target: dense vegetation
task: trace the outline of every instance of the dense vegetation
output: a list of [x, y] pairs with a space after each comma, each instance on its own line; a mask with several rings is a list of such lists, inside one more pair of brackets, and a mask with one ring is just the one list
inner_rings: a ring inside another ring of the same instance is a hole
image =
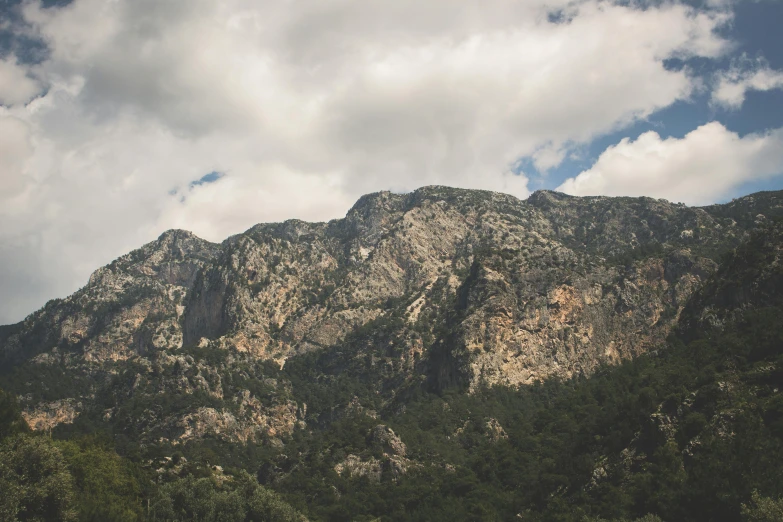
[[212, 473], [202, 467], [172, 466], [178, 471], [159, 474], [138, 462], [119, 456], [106, 441], [90, 437], [73, 437], [68, 440], [54, 440], [44, 435], [30, 434], [20, 415], [14, 398], [0, 391], [0, 507], [0, 521], [129, 521], [148, 520], [251, 521], [266, 520], [288, 522], [303, 520], [302, 516], [287, 504], [275, 493], [259, 485], [256, 479], [240, 469], [231, 475]]
[[[407, 404], [404, 411], [385, 420], [409, 446], [408, 458], [419, 464], [395, 480], [384, 474], [380, 483], [337, 475], [333, 467], [348, 455], [382, 458], [382, 450], [366, 435], [379, 422], [365, 413], [349, 413], [320, 430], [298, 430], [283, 451], [261, 450], [250, 470], [310, 518], [328, 520], [428, 520], [459, 519], [508, 520], [521, 513], [525, 520], [633, 519], [651, 513], [665, 520], [779, 520], [783, 487], [783, 395], [783, 330], [780, 326], [781, 308], [770, 307], [747, 312], [720, 334], [683, 344], [675, 335], [667, 349], [571, 383], [550, 381], [520, 390], [494, 388], [472, 395], [456, 392], [424, 394]], [[146, 464], [119, 457], [105, 441], [82, 437], [61, 441], [27, 433], [9, 394], [0, 395], [3, 440], [0, 461], [3, 519], [42, 520], [268, 520], [294, 520], [298, 514], [281, 499], [239, 468], [217, 473], [205, 463], [234, 451], [231, 447], [186, 448], [193, 465], [171, 464], [158, 482]], [[505, 431], [495, 438], [486, 424], [494, 418]], [[351, 393], [362, 388], [346, 382]]]
[[[389, 424], [409, 444], [411, 458], [426, 464], [395, 482], [374, 484], [362, 479], [342, 479], [331, 468], [348, 453], [380, 456], [365, 435], [376, 421], [360, 414], [342, 419], [314, 437], [295, 437], [287, 453], [305, 455], [295, 463], [287, 462], [276, 486], [296, 505], [323, 519], [345, 520], [362, 513], [402, 520], [466, 519], [507, 520], [523, 512], [525, 520], [580, 520], [588, 516], [617, 519], [655, 513], [665, 520], [742, 520], [742, 504], [747, 504], [755, 491], [763, 497], [778, 498], [783, 492], [783, 397], [777, 388], [783, 383], [783, 331], [779, 325], [782, 309], [768, 308], [747, 313], [723, 334], [684, 345], [674, 336], [668, 349], [581, 380], [565, 383], [552, 381], [517, 391], [495, 388], [473, 395], [454, 393], [424, 396], [407, 406], [404, 413], [389, 418]], [[488, 419], [497, 419], [508, 437], [493, 437], [487, 426]], [[340, 492], [339, 503], [332, 485]]]

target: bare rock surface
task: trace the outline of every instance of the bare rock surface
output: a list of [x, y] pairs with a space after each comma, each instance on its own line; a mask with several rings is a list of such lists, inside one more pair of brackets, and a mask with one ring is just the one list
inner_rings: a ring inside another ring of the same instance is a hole
[[[178, 441], [207, 437], [239, 441], [287, 437], [307, 418], [306, 404], [296, 400], [290, 383], [269, 378], [271, 367], [281, 368], [308, 354], [325, 354], [324, 376], [361, 371], [372, 377], [377, 393], [390, 401], [405, 388], [461, 386], [470, 391], [495, 384], [515, 387], [552, 377], [569, 378], [636, 356], [660, 344], [681, 316], [686, 302], [716, 270], [716, 260], [767, 220], [783, 214], [781, 193], [761, 193], [723, 205], [696, 208], [648, 198], [573, 197], [542, 190], [523, 201], [505, 194], [427, 186], [409, 194], [377, 193], [362, 197], [343, 219], [320, 224], [294, 220], [257, 226], [215, 245], [186, 232], [175, 230], [95, 271], [85, 287], [65, 299], [52, 301], [17, 325], [0, 327], [0, 365], [3, 386], [19, 395], [29, 423], [40, 430], [71, 421], [82, 411], [96, 410], [107, 423], [133, 418], [135, 435], [142, 439]], [[405, 444], [379, 424], [377, 435], [397, 469], [405, 468]], [[379, 463], [346, 461], [340, 473], [376, 475]], [[691, 322], [721, 321], [727, 310], [708, 315], [689, 314]], [[57, 376], [57, 387], [32, 378], [44, 371]], [[502, 438], [502, 426], [486, 426], [493, 437]], [[735, 288], [725, 292], [757, 292], [762, 290]]]

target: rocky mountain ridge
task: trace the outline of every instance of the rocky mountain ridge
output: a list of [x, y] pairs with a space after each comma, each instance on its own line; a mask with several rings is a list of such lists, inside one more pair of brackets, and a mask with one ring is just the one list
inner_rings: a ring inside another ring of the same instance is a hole
[[[570, 378], [639, 355], [661, 344], [676, 323], [688, 299], [716, 269], [719, 257], [748, 237], [751, 230], [783, 214], [783, 195], [779, 192], [755, 194], [724, 205], [695, 208], [648, 198], [578, 198], [541, 190], [524, 201], [503, 194], [427, 186], [409, 194], [376, 193], [362, 197], [343, 219], [322, 223], [288, 222], [258, 225], [217, 245], [176, 230], [96, 271], [84, 288], [64, 300], [54, 300], [19, 324], [0, 329], [0, 357], [4, 386], [21, 397], [29, 423], [44, 430], [73, 420], [85, 411], [117, 424], [134, 417], [140, 438], [180, 442], [209, 435], [233, 441], [285, 437], [322, 414], [296, 398], [291, 384], [269, 375], [268, 364], [281, 368], [309, 354], [327, 358], [317, 378], [337, 378], [342, 371], [365, 373], [382, 404], [391, 406], [402, 391], [420, 386], [439, 389], [456, 386], [475, 391], [485, 385], [520, 386], [550, 377]], [[144, 401], [167, 396], [200, 397], [180, 407], [174, 399], [167, 411], [157, 411]], [[33, 376], [53, 375], [48, 382]]]

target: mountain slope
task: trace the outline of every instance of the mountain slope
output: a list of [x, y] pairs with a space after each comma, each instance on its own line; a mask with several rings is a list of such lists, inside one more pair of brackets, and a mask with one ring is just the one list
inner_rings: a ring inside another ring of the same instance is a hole
[[[577, 198], [540, 190], [524, 202], [503, 194], [428, 186], [410, 194], [377, 193], [362, 197], [342, 220], [314, 224], [297, 221], [259, 225], [216, 246], [183, 231], [174, 231], [93, 273], [87, 286], [67, 299], [55, 301], [0, 334], [2, 368], [17, 372], [4, 383], [21, 396], [31, 424], [46, 430], [102, 403], [101, 415], [122, 407], [125, 399], [103, 400], [110, 381], [132, 370], [133, 377], [119, 396], [130, 397], [146, 381], [158, 383], [146, 390], [152, 397], [168, 390], [176, 396], [201, 390], [206, 398], [188, 408], [158, 414], [150, 425], [165, 427], [166, 438], [191, 437], [193, 433], [218, 433], [227, 440], [243, 440], [255, 433], [279, 433], [253, 418], [271, 416], [289, 434], [296, 422], [304, 419], [306, 404], [294, 404], [283, 391], [268, 394], [269, 403], [246, 387], [225, 385], [226, 379], [242, 365], [256, 367], [251, 380], [265, 380], [260, 361], [279, 364], [314, 351], [331, 360], [323, 376], [349, 369], [365, 373], [386, 406], [405, 390], [457, 386], [475, 390], [483, 384], [525, 385], [551, 376], [566, 378], [593, 372], [600, 365], [628, 359], [659, 345], [669, 333], [690, 294], [715, 269], [717, 256], [742, 240], [757, 223], [734, 219], [745, 203], [695, 209], [647, 198]], [[778, 195], [750, 198], [751, 212], [779, 212]], [[195, 361], [192, 351], [201, 349], [229, 362], [223, 370]], [[236, 404], [243, 404], [245, 421], [237, 420]], [[34, 376], [51, 375], [47, 384]]]
[[[673, 336], [654, 351], [616, 366], [606, 366], [591, 376], [565, 381], [554, 379], [517, 389], [494, 387], [468, 393], [419, 394], [377, 419], [374, 413], [355, 408], [308, 437], [294, 438], [263, 471], [263, 477], [293, 503], [320, 520], [340, 520], [381, 515], [383, 520], [439, 520], [454, 519], [558, 521], [630, 520], [652, 513], [664, 520], [724, 521], [767, 520], [763, 512], [780, 512], [783, 483], [780, 472], [783, 461], [783, 329], [780, 325], [783, 224], [762, 228], [726, 256], [718, 269], [688, 302]], [[373, 434], [379, 422], [398, 435], [406, 450], [402, 455], [378, 446]], [[690, 322], [687, 312], [705, 305], [727, 319], [705, 329]], [[727, 295], [722, 289], [746, 286], [764, 291]], [[371, 392], [357, 398], [371, 402]], [[311, 368], [323, 368], [322, 359]]]
[[[85, 452], [114, 467], [120, 457], [80, 435], [99, 433], [118, 451], [142, 488], [119, 494], [134, 519], [164, 517], [196, 487], [215, 502], [234, 502], [238, 513], [252, 511], [254, 495], [297, 520], [296, 510], [315, 520], [431, 520], [452, 519], [569, 521], [597, 517], [620, 520], [654, 513], [666, 520], [739, 521], [743, 510], [773, 506], [783, 490], [778, 469], [783, 465], [781, 332], [783, 226], [775, 222], [781, 211], [782, 193], [757, 194], [722, 205], [695, 209], [647, 198], [576, 198], [542, 190], [526, 201], [495, 193], [428, 187], [406, 195], [382, 193], [362, 197], [343, 220], [313, 224], [297, 221], [260, 225], [216, 245], [176, 230], [94, 272], [87, 286], [65, 300], [54, 301], [19, 324], [0, 328], [0, 386], [18, 399], [27, 425], [63, 440], [68, 459]], [[27, 442], [3, 446], [10, 456]], [[72, 462], [77, 477], [85, 464]]]

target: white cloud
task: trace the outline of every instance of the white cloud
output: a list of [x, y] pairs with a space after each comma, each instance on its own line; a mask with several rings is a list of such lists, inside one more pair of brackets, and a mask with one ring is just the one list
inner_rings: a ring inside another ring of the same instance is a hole
[[772, 70], [764, 60], [750, 60], [746, 58], [729, 70], [720, 72], [716, 77], [715, 86], [712, 93], [711, 102], [716, 105], [729, 109], [738, 109], [743, 105], [747, 91], [766, 91], [776, 89], [783, 89], [783, 71]]
[[[577, 146], [690, 96], [700, 80], [687, 70], [667, 70], [662, 63], [667, 57], [720, 56], [731, 44], [715, 32], [731, 18], [725, 10], [698, 11], [669, 1], [642, 9], [603, 1], [411, 0], [303, 0], [296, 2], [177, 0], [75, 0], [66, 7], [46, 9], [34, 2], [24, 4], [24, 19], [50, 49], [48, 60], [24, 70], [48, 91], [25, 106], [25, 96], [16, 95], [0, 116], [0, 136], [12, 131], [13, 158], [4, 159], [0, 197], [0, 292], [14, 297], [0, 302], [0, 321], [18, 319], [48, 297], [73, 291], [95, 267], [176, 225], [216, 241], [265, 220], [339, 218], [362, 193], [386, 189], [403, 191], [434, 183], [509, 192], [524, 198], [528, 194], [527, 179], [508, 170], [520, 156], [533, 156], [540, 167], [556, 167], [571, 144]], [[227, 176], [189, 191], [184, 202], [168, 193], [216, 169]], [[567, 22], [550, 23], [547, 14], [565, 9]], [[38, 281], [18, 291], [14, 281]]]
[[646, 196], [697, 205], [712, 203], [730, 194], [732, 189], [744, 182], [762, 179], [783, 173], [783, 129], [761, 134], [752, 134], [740, 137], [717, 122], [711, 122], [696, 129], [680, 139], [672, 138], [663, 139], [654, 131], [646, 132], [633, 141], [626, 138], [605, 150], [591, 168], [564, 182], [557, 190], [574, 195]]
[[531, 156], [533, 164], [538, 171], [544, 172], [561, 164], [567, 152], [566, 147], [555, 148], [552, 144], [547, 144], [535, 151]]
[[15, 196], [25, 187], [26, 165], [28, 159], [32, 154], [32, 148], [29, 138], [29, 126], [24, 122], [14, 117], [3, 117], [0, 111], [0, 172], [16, 174], [0, 176], [0, 194], [4, 194], [7, 198]]
[[40, 91], [40, 87], [34, 79], [29, 77], [25, 68], [17, 63], [17, 59], [14, 55], [10, 55], [4, 58], [0, 58], [0, 105], [9, 105], [27, 102], [35, 96]]

